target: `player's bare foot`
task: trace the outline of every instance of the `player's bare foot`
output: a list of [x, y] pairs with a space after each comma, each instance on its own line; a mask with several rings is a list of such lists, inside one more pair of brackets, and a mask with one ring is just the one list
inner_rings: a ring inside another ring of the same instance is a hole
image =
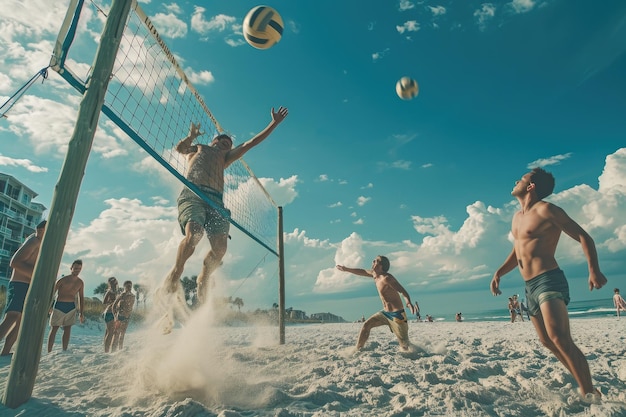
[[595, 388], [593, 392], [589, 393], [586, 393], [583, 397], [583, 401], [587, 403], [594, 404], [596, 404], [600, 402], [602, 398], [602, 395], [599, 389]]

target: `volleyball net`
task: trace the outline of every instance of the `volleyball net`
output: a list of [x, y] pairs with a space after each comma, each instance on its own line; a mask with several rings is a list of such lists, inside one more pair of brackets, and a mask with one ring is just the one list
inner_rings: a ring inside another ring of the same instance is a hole
[[[204, 135], [195, 140], [199, 143], [209, 143], [214, 136], [224, 131], [177, 61], [148, 17], [139, 6], [136, 0], [132, 0], [131, 8], [101, 111], [145, 151], [187, 187], [228, 219], [230, 223], [278, 257], [278, 208], [245, 161], [240, 159], [230, 165], [224, 173], [224, 204], [228, 211], [217, 205], [198, 187], [186, 178], [187, 163], [185, 158], [174, 150], [175, 145], [188, 134], [191, 123], [200, 123]], [[80, 93], [84, 93], [89, 83], [91, 59], [79, 46], [83, 37], [93, 36], [93, 31], [81, 19], [82, 13], [87, 9], [106, 16], [107, 12], [100, 6], [81, 0], [71, 0], [68, 11], [58, 36], [49, 66]]]

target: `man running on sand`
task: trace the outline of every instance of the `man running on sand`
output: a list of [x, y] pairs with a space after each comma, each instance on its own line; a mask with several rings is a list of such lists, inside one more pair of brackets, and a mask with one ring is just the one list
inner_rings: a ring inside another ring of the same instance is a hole
[[570, 299], [568, 283], [555, 258], [555, 254], [560, 235], [563, 232], [580, 243], [587, 260], [589, 273], [589, 290], [599, 289], [605, 285], [607, 280], [600, 270], [594, 241], [585, 230], [566, 214], [560, 207], [542, 200], [554, 191], [554, 176], [541, 168], [535, 168], [517, 181], [511, 193], [519, 202], [522, 208], [513, 216], [511, 233], [514, 239], [512, 250], [503, 264], [495, 273], [490, 285], [491, 293], [496, 296], [501, 294], [499, 287], [501, 277], [517, 267], [525, 282], [527, 303], [532, 322], [542, 344], [550, 350], [569, 371], [579, 384], [580, 392], [585, 399], [592, 400], [602, 394], [594, 388], [587, 360], [572, 340], [567, 307]]
[[390, 267], [390, 263], [388, 258], [384, 256], [378, 256], [372, 261], [372, 270], [367, 270], [359, 268], [349, 268], [338, 264], [336, 268], [341, 271], [349, 272], [356, 275], [369, 277], [373, 278], [383, 305], [383, 310], [371, 316], [363, 325], [359, 335], [356, 348], [358, 350], [362, 349], [370, 335], [370, 330], [375, 327], [387, 325], [399, 340], [400, 346], [405, 351], [409, 350], [410, 344], [408, 334], [408, 327], [407, 318], [400, 295], [401, 293], [404, 298], [407, 306], [413, 315], [416, 311], [408, 293], [392, 274], [388, 273]]

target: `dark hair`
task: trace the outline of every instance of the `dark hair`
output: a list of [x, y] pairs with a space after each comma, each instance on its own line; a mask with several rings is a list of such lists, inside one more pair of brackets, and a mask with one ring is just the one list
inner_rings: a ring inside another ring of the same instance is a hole
[[78, 264], [82, 266], [83, 264], [82, 260], [78, 259], [74, 261], [71, 266], [72, 266], [76, 264]]
[[384, 272], [388, 272], [388, 271], [390, 267], [390, 263], [389, 259], [385, 256], [379, 255], [380, 261], [381, 259], [381, 264], [383, 271]]
[[233, 143], [232, 137], [227, 134], [223, 133], [220, 134], [218, 134], [214, 139], [214, 140], [218, 140], [223, 138], [227, 138], [228, 139]]
[[36, 227], [36, 229], [42, 229], [46, 227], [47, 221], [45, 220], [41, 221]]
[[538, 198], [542, 199], [548, 196], [553, 192], [555, 184], [555, 180], [553, 175], [542, 168], [536, 167], [532, 169], [530, 177], [530, 182], [535, 185], [535, 191]]
[[617, 288], [615, 288], [614, 291], [615, 293], [619, 293], [619, 289]]
[[123, 286], [126, 287], [128, 285], [130, 285], [132, 289], [132, 281], [128, 280], [124, 282]]

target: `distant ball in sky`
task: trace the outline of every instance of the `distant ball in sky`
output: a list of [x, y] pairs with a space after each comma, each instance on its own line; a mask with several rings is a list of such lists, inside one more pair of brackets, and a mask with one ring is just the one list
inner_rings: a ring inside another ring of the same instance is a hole
[[412, 99], [418, 95], [419, 89], [418, 83], [414, 79], [405, 76], [400, 79], [396, 84], [396, 91], [399, 97], [404, 100], [408, 100]]
[[267, 49], [271, 47], [275, 44], [280, 41], [283, 31], [283, 22], [281, 17], [276, 10], [268, 6], [260, 5], [250, 10], [244, 19], [243, 24], [243, 34], [246, 41], [252, 46], [258, 49]]

